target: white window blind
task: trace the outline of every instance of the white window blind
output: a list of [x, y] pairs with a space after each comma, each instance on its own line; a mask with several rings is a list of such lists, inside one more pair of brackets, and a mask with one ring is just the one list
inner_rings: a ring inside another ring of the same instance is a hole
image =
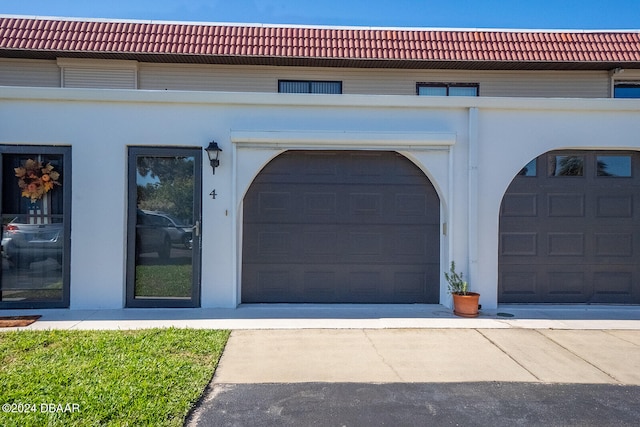
[[302, 93], [325, 94], [342, 94], [342, 83], [338, 81], [301, 81], [279, 80], [278, 91], [281, 93]]

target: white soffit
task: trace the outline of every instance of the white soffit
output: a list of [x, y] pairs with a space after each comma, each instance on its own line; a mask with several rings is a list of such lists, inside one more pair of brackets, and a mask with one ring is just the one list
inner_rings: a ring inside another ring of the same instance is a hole
[[415, 150], [448, 147], [454, 145], [456, 141], [456, 134], [447, 132], [400, 132], [384, 131], [380, 132], [366, 131], [312, 131], [298, 130], [294, 131], [270, 130], [266, 131], [244, 130], [231, 130], [230, 134], [232, 142], [240, 147], [254, 147], [284, 149], [304, 148], [309, 149], [342, 148], [351, 148], [355, 149], [372, 148], [411, 149]]

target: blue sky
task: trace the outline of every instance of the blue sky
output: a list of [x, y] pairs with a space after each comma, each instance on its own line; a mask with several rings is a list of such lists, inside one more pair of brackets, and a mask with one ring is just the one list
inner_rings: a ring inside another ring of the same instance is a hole
[[28, 15], [182, 21], [233, 22], [279, 24], [415, 27], [554, 29], [640, 29], [640, 0], [385, 0], [153, 0], [0, 0], [0, 14]]

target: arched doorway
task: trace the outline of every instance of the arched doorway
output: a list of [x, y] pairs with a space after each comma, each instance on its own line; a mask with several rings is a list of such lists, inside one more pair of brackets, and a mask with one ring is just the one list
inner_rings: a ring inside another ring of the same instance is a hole
[[601, 303], [640, 304], [640, 153], [631, 151], [599, 151], [573, 150], [549, 152], [534, 159], [514, 178], [503, 198], [500, 214], [499, 269], [499, 303]]
[[371, 151], [288, 151], [270, 161], [255, 179], [244, 198], [242, 273], [242, 303], [271, 302], [308, 303], [439, 303], [440, 247], [440, 202], [433, 185], [420, 169], [405, 157], [395, 152]]

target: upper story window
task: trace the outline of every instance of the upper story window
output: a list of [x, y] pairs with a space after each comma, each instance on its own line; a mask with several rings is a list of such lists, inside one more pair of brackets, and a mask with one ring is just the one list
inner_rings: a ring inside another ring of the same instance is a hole
[[417, 83], [417, 94], [423, 96], [479, 96], [479, 84], [473, 83]]
[[620, 82], [615, 84], [614, 89], [614, 98], [640, 98], [640, 81], [636, 82]]
[[113, 89], [138, 89], [138, 62], [129, 60], [114, 60], [108, 59], [102, 60], [78, 58], [58, 58], [57, 63], [61, 70], [61, 77], [62, 87], [69, 88], [90, 88]]
[[331, 94], [342, 94], [342, 81], [314, 81], [292, 80], [278, 80], [278, 92], [281, 93]]

